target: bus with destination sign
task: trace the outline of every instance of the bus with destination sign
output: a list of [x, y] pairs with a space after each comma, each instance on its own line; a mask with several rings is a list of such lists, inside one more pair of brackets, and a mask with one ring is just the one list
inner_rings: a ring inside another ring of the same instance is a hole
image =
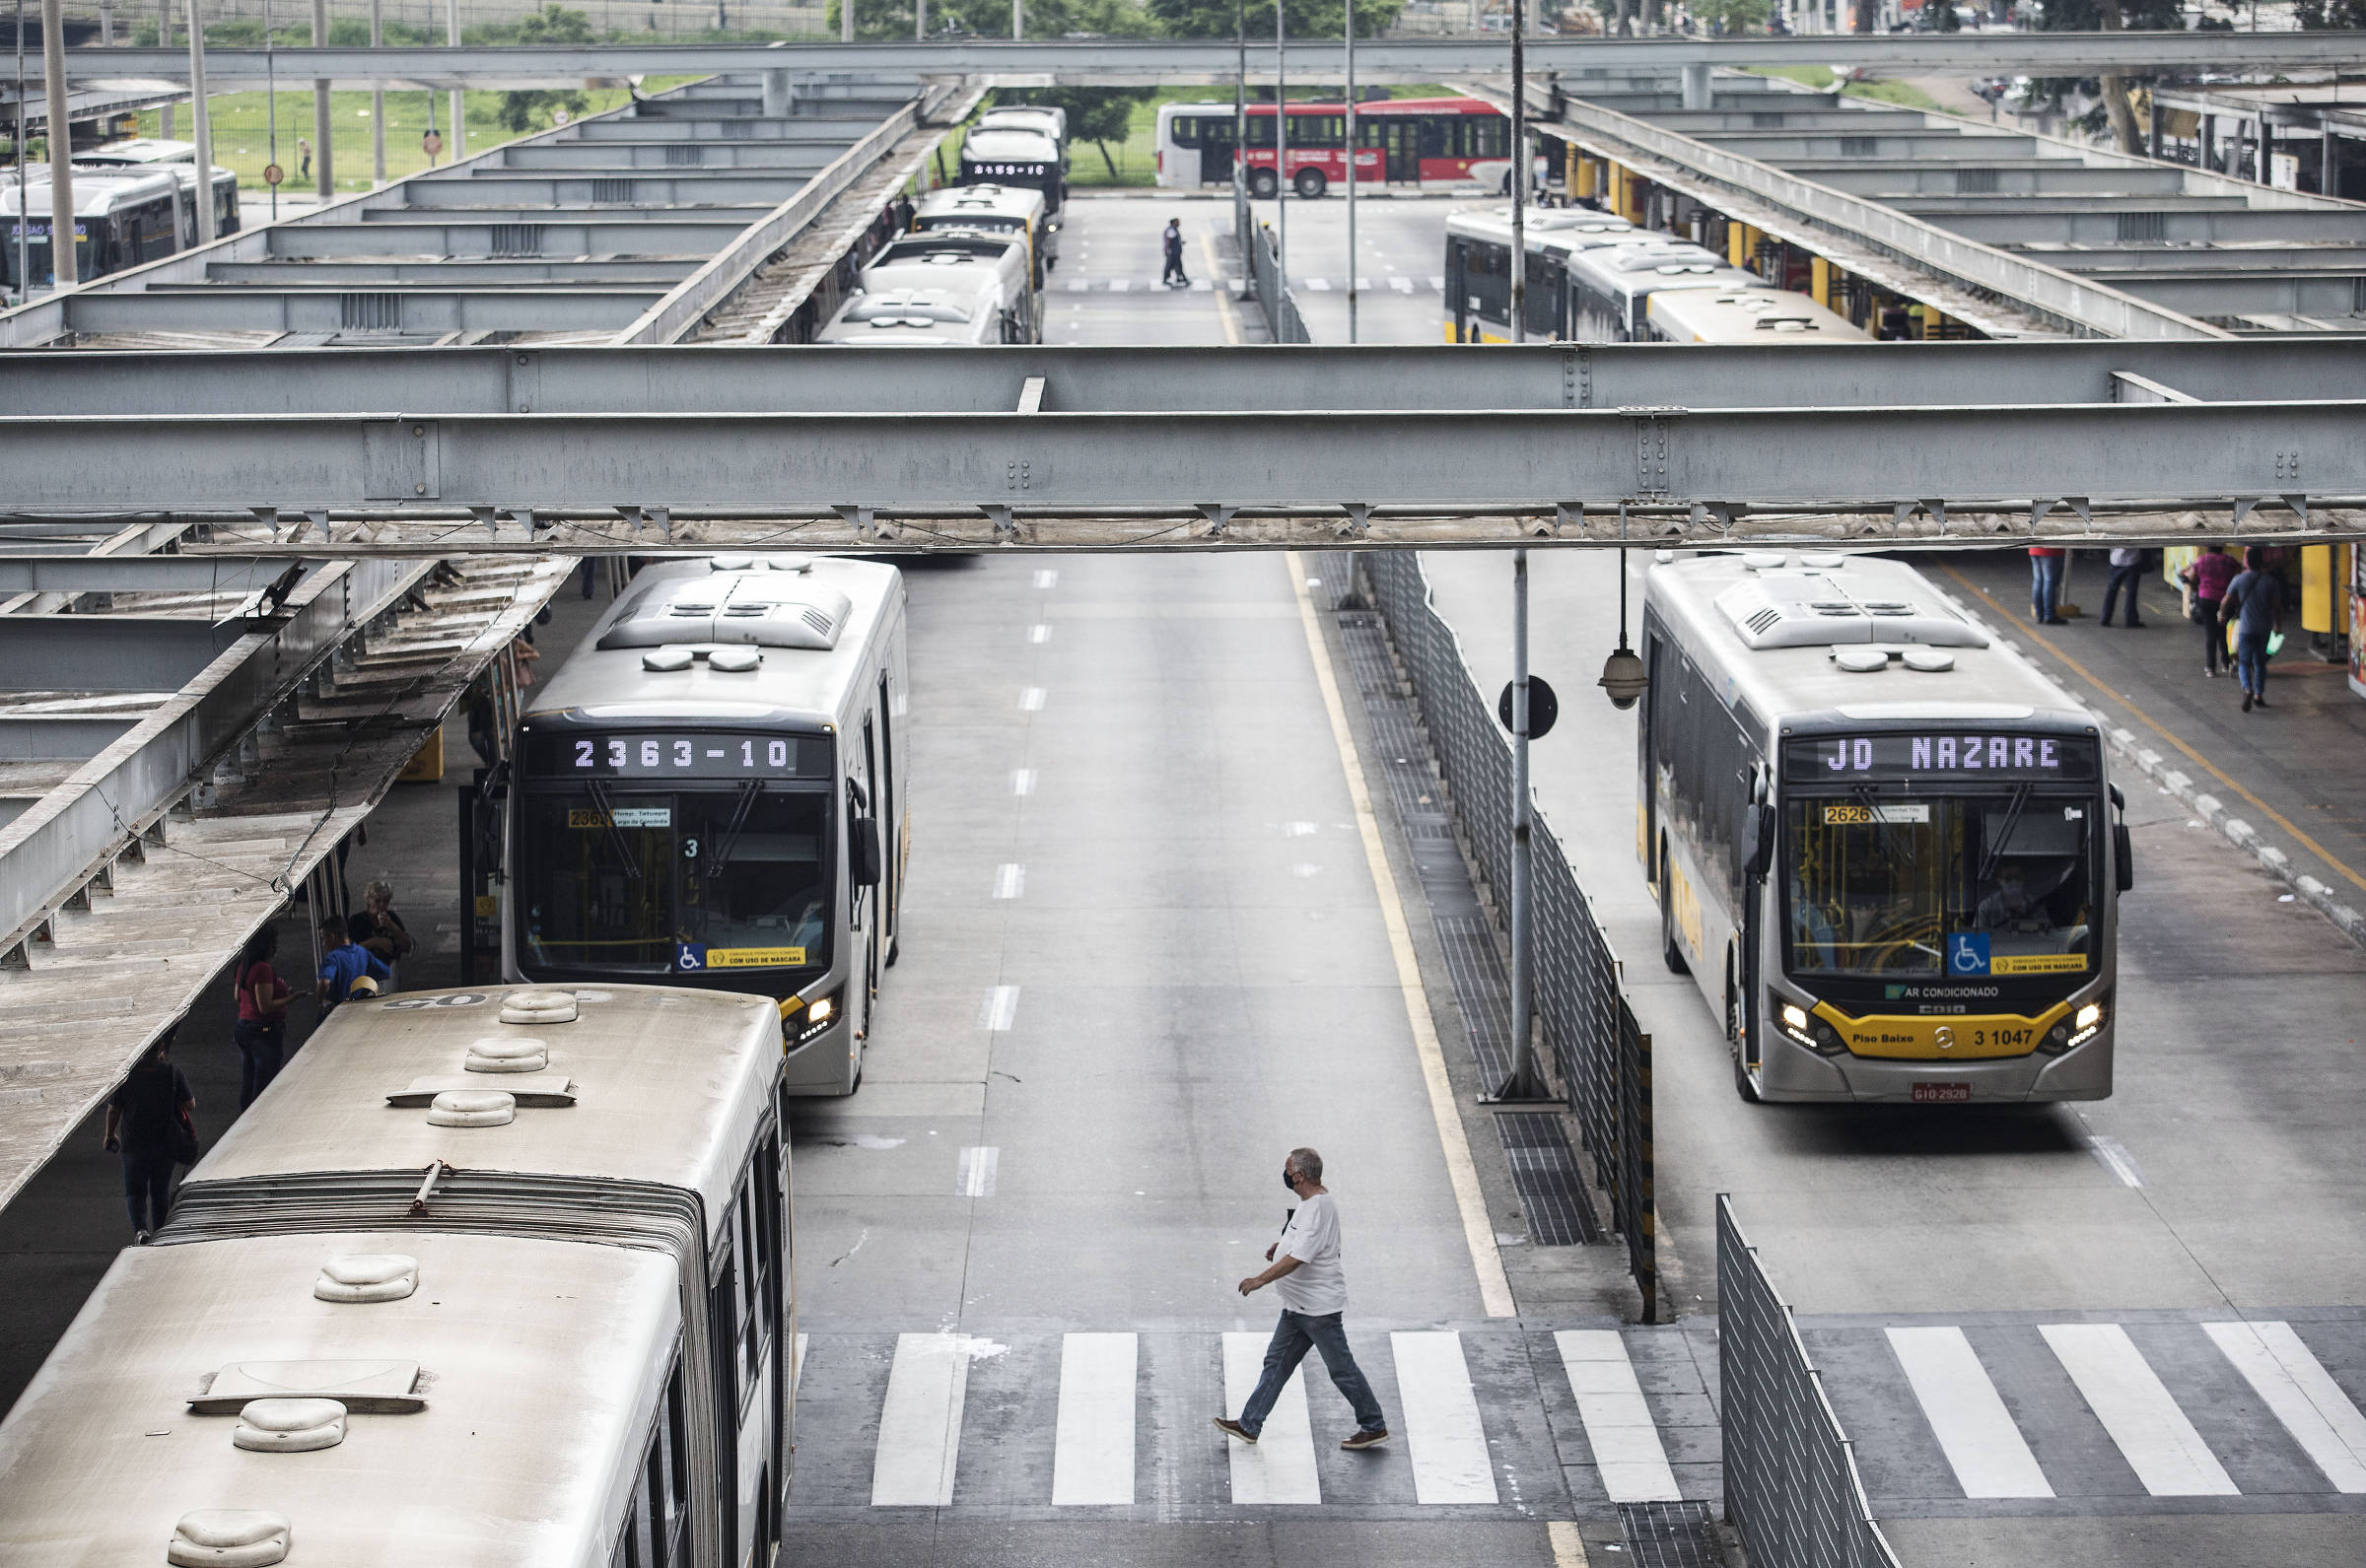
[[1935, 1103], [2104, 1099], [2112, 1090], [2118, 895], [2132, 886], [2131, 845], [2095, 722], [2068, 695], [1903, 563], [1867, 557], [1764, 552], [1664, 559], [1646, 576], [1641, 648], [1649, 678], [1639, 726], [1638, 852], [1660, 905], [1663, 956], [1671, 970], [1691, 974], [1723, 1022], [1738, 1091], [1748, 1100]]
[[789, 1093], [845, 1095], [856, 1089], [882, 971], [895, 957], [899, 896], [909, 845], [905, 770], [907, 684], [903, 580], [893, 567], [854, 560], [779, 555], [676, 560], [643, 570], [522, 714], [505, 810], [508, 866], [503, 953], [510, 980], [562, 986], [631, 982], [760, 992], [779, 1005]]

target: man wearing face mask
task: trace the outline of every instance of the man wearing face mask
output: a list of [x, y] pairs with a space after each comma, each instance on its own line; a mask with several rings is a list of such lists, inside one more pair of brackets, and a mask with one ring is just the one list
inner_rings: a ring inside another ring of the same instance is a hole
[[1347, 1299], [1341, 1257], [1340, 1225], [1335, 1201], [1321, 1183], [1323, 1164], [1317, 1151], [1299, 1147], [1288, 1154], [1283, 1175], [1285, 1186], [1300, 1199], [1278, 1242], [1265, 1253], [1273, 1266], [1237, 1284], [1244, 1298], [1268, 1284], [1276, 1284], [1284, 1306], [1258, 1383], [1237, 1420], [1218, 1416], [1214, 1424], [1232, 1438], [1253, 1445], [1282, 1391], [1310, 1348], [1320, 1349], [1328, 1374], [1357, 1418], [1357, 1430], [1340, 1445], [1357, 1452], [1386, 1444], [1389, 1436], [1379, 1404], [1352, 1354], [1341, 1324]]

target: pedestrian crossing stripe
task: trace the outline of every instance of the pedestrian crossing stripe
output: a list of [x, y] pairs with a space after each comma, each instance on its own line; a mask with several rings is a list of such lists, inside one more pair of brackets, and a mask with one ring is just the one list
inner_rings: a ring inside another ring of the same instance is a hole
[[[1069, 294], [1107, 293], [1212, 293], [1213, 284], [1206, 278], [1192, 278], [1188, 290], [1170, 288], [1160, 279], [1103, 275], [1068, 277], [1060, 286]], [[1443, 293], [1442, 276], [1416, 277], [1407, 275], [1391, 275], [1385, 279], [1385, 289], [1397, 294]], [[1291, 279], [1292, 289], [1310, 293], [1346, 293], [1346, 279], [1323, 276], [1305, 276]], [[1375, 292], [1372, 278], [1357, 279], [1357, 292]], [[1238, 287], [1241, 279], [1226, 278], [1227, 287]]]

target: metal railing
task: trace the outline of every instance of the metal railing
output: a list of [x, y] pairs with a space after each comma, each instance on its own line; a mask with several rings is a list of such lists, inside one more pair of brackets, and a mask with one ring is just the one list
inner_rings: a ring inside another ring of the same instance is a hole
[[1244, 186], [1236, 176], [1233, 189], [1235, 239], [1242, 256], [1245, 271], [1270, 333], [1271, 343], [1307, 345], [1313, 343], [1283, 272], [1275, 238], [1269, 226], [1255, 224]]
[[1754, 1568], [1899, 1568], [1899, 1560], [1871, 1514], [1849, 1440], [1845, 1437], [1798, 1333], [1791, 1314], [1737, 1226], [1726, 1193], [1716, 1199], [1721, 1427], [1725, 1519], [1736, 1528]]
[[[1653, 1183], [1649, 1036], [1641, 1031], [1623, 992], [1621, 963], [1547, 820], [1537, 812], [1533, 854], [1536, 1011], [1555, 1071], [1576, 1115], [1594, 1182], [1608, 1195], [1613, 1226], [1624, 1239], [1642, 1303], [1642, 1322], [1656, 1322], [1658, 1279]], [[1414, 686], [1418, 707], [1442, 770], [1446, 796], [1482, 879], [1501, 897], [1510, 880], [1512, 777], [1509, 740], [1477, 687], [1455, 632], [1434, 610], [1419, 554], [1406, 551], [1358, 553], [1363, 592], [1379, 612]]]

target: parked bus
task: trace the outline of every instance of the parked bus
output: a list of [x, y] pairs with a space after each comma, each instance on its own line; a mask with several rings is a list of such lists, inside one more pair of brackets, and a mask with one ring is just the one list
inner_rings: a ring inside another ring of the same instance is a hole
[[[74, 239], [77, 279], [85, 282], [168, 256], [181, 248], [178, 210], [181, 188], [174, 174], [159, 170], [76, 170]], [[31, 217], [20, 217], [18, 187], [13, 178], [0, 185], [0, 276], [5, 278], [10, 297], [22, 301], [30, 292], [53, 288], [51, 191], [46, 165], [30, 169], [24, 198]], [[25, 277], [18, 276], [20, 230], [25, 240]]]
[[906, 593], [895, 568], [854, 559], [784, 556], [680, 560], [645, 569], [531, 702], [519, 726], [517, 774], [508, 790], [504, 973], [516, 980], [581, 987], [635, 980], [763, 993], [777, 1001], [788, 1093], [844, 1096], [856, 1090], [882, 972], [896, 957], [898, 908], [908, 848]]
[[972, 128], [964, 137], [958, 159], [956, 183], [964, 186], [989, 184], [1020, 186], [1040, 191], [1046, 203], [1046, 224], [1057, 225], [1066, 194], [1066, 165], [1061, 143], [1047, 131], [1027, 124]]
[[[1357, 105], [1358, 182], [1442, 187], [1466, 184], [1474, 178], [1474, 164], [1508, 164], [1509, 121], [1498, 109], [1478, 100], [1461, 97], [1430, 100], [1378, 100]], [[1247, 105], [1246, 178], [1251, 195], [1272, 197], [1286, 176], [1298, 196], [1313, 199], [1346, 177], [1346, 103], [1292, 101], [1287, 106], [1287, 169], [1276, 174], [1276, 106], [1270, 102]], [[1235, 106], [1227, 102], [1161, 104], [1156, 125], [1157, 185], [1187, 188], [1231, 182], [1235, 153]]]
[[789, 1155], [778, 1013], [767, 997], [610, 985], [579, 992], [488, 988], [345, 1002], [189, 1174], [166, 1225], [117, 1257], [0, 1428], [0, 1559], [15, 1562], [400, 1565], [734, 1568], [772, 1561], [790, 1489], [797, 1323]]
[[[174, 174], [182, 182], [180, 239], [183, 248], [197, 244], [199, 236], [195, 205], [199, 183], [195, 143], [155, 138], [135, 138], [106, 143], [75, 152], [72, 161], [75, 168], [160, 168]], [[237, 175], [232, 170], [216, 165], [211, 171], [217, 238], [240, 230]]]
[[[1577, 209], [1530, 212], [1525, 230], [1527, 338], [1606, 343], [1641, 340], [1648, 335], [1645, 307], [1653, 293], [1668, 290], [1715, 290], [1727, 293], [1769, 287], [1754, 275], [1732, 267], [1700, 246], [1656, 231], [1638, 229], [1614, 216]], [[1507, 342], [1510, 338], [1510, 221], [1508, 208], [1454, 213], [1448, 219], [1444, 271], [1444, 323], [1448, 341], [1466, 343]]]
[[1047, 272], [1056, 266], [1058, 230], [1046, 226], [1047, 206], [1040, 190], [1026, 187], [978, 184], [941, 187], [923, 196], [912, 219], [912, 232], [922, 234], [943, 231], [978, 234], [1018, 235], [1025, 239], [1033, 265], [1033, 285], [1041, 291]]
[[1871, 341], [1870, 334], [1803, 294], [1762, 287], [1734, 290], [1672, 289], [1652, 293], [1646, 300], [1646, 338], [1656, 342], [1726, 344], [1793, 344]]
[[1763, 553], [1663, 561], [1646, 575], [1642, 638], [1649, 682], [1639, 729], [1637, 848], [1660, 905], [1663, 957], [1670, 970], [1690, 973], [1725, 1028], [1738, 1092], [1747, 1100], [1935, 1103], [2095, 1100], [2112, 1093], [2118, 895], [2133, 884], [2129, 840], [2096, 724], [2059, 686], [1964, 615], [1910, 566], [1875, 558]]
[[1040, 341], [1040, 307], [1024, 237], [1016, 233], [985, 234], [953, 229], [939, 229], [897, 238], [862, 270], [840, 309], [812, 340], [821, 345], [931, 346], [1024, 344]]

